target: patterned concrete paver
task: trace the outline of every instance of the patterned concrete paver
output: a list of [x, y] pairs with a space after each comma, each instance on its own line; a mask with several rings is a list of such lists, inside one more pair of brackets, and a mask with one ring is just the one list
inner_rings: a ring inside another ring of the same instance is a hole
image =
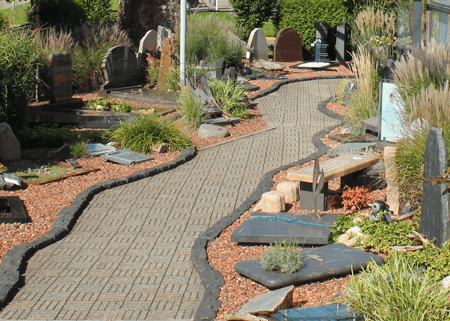
[[102, 192], [94, 197], [69, 235], [62, 240], [39, 251], [29, 260], [25, 276], [25, 284], [10, 303], [0, 313], [0, 319], [27, 320], [151, 320], [192, 319], [203, 296], [203, 287], [190, 259], [190, 253], [194, 240], [208, 228], [239, 206], [256, 188], [263, 174], [282, 165], [291, 163], [307, 156], [315, 151], [311, 141], [313, 134], [338, 122], [317, 111], [317, 104], [332, 95], [339, 79], [300, 82], [282, 86], [277, 92], [256, 100], [267, 122], [278, 127], [273, 130], [200, 151], [195, 159], [175, 169], [155, 176]]

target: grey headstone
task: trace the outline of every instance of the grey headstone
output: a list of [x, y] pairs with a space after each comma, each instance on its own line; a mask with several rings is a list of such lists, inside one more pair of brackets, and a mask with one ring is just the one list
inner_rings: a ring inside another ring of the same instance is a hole
[[336, 38], [336, 60], [341, 63], [343, 63], [347, 60], [345, 60], [346, 52], [346, 23], [338, 23], [336, 29], [337, 27]]
[[172, 35], [172, 31], [160, 25], [157, 28], [157, 41], [156, 50], [160, 52], [161, 50], [162, 52], [162, 47], [165, 39], [168, 38], [170, 38]]
[[326, 43], [328, 35], [328, 24], [325, 22], [317, 22], [316, 24], [315, 22], [316, 34], [316, 39], [324, 39], [322, 40]]
[[129, 166], [140, 163], [148, 161], [153, 160], [152, 156], [132, 151], [128, 150], [121, 150], [113, 153], [103, 154], [102, 153], [101, 157], [110, 161]]
[[229, 79], [234, 80], [234, 82], [237, 78], [236, 70], [235, 67], [231, 67], [229, 68], [225, 68], [224, 73], [223, 71], [222, 79], [225, 81]]
[[221, 80], [226, 67], [226, 63], [224, 58], [220, 58], [216, 60], [215, 65], [216, 75], [216, 79]]
[[353, 81], [349, 81], [346, 85], [344, 89], [343, 97], [342, 101], [343, 105], [348, 105], [350, 102], [351, 95], [355, 92], [356, 88], [356, 83]]
[[271, 244], [275, 242], [280, 242], [284, 240], [297, 240], [300, 244], [315, 245], [324, 245], [328, 244], [328, 238], [331, 231], [331, 227], [338, 216], [334, 214], [324, 215], [322, 221], [318, 220], [315, 214], [305, 213], [281, 213], [277, 214], [259, 213], [253, 213], [247, 221], [246, 221], [231, 235], [231, 242], [246, 243]]
[[[449, 197], [446, 184], [444, 183], [434, 185], [430, 182], [424, 180], [423, 184], [422, 207], [419, 232], [431, 239], [436, 238], [436, 245], [441, 247], [443, 243], [449, 240]], [[442, 128], [431, 128], [426, 145], [425, 153], [424, 172], [424, 178], [431, 178], [444, 173], [448, 167], [448, 153], [443, 134]]]
[[53, 53], [49, 55], [49, 59], [48, 74], [50, 89], [50, 101], [55, 102], [72, 97], [72, 62], [70, 53], [66, 51], [62, 53]]
[[355, 315], [355, 312], [350, 309], [345, 305], [338, 303], [333, 304], [309, 307], [296, 308], [281, 310], [274, 314], [270, 316], [272, 321], [319, 321], [317, 320], [326, 321], [342, 321], [346, 320], [351, 321], [364, 321], [364, 315]]
[[14, 134], [9, 124], [5, 122], [0, 123], [0, 160], [7, 161], [17, 160], [21, 158], [21, 150], [20, 143]]
[[111, 146], [99, 143], [95, 143], [91, 144], [87, 144], [86, 148], [87, 150], [87, 154], [90, 156], [96, 156], [108, 153], [111, 153], [116, 151], [116, 148], [113, 146]]
[[104, 90], [114, 88], [125, 87], [133, 85], [137, 76], [137, 61], [135, 52], [131, 48], [124, 46], [116, 46], [107, 51], [102, 63], [102, 68], [106, 82], [101, 86], [101, 90]]
[[229, 136], [229, 132], [223, 127], [217, 125], [207, 124], [203, 124], [199, 127], [198, 132], [198, 136], [202, 138], [223, 138]]
[[138, 53], [144, 53], [149, 49], [155, 52], [156, 52], [157, 46], [157, 32], [154, 30], [149, 30], [142, 38], [140, 42]]
[[265, 37], [264, 31], [260, 28], [255, 28], [251, 33], [248, 40], [247, 45], [247, 50], [251, 50], [253, 47], [253, 51], [251, 51], [250, 56], [250, 61], [257, 60], [268, 60], [268, 47], [266, 42]]
[[377, 144], [375, 143], [348, 143], [341, 145], [331, 149], [327, 151], [327, 154], [331, 157], [336, 157], [343, 154], [353, 153], [357, 153], [358, 154], [365, 151], [368, 148], [373, 147]]
[[[364, 251], [341, 244], [332, 244], [312, 249], [306, 249], [301, 251], [303, 265], [299, 271], [291, 274], [286, 274], [273, 271], [267, 271], [262, 268], [259, 260], [242, 261], [235, 264], [235, 271], [265, 286], [270, 289], [275, 289], [291, 285], [315, 281], [323, 279], [345, 275], [352, 273], [356, 273], [367, 267], [368, 263], [373, 260], [380, 266], [384, 261], [381, 257]], [[318, 261], [308, 256], [317, 256], [323, 261]]]

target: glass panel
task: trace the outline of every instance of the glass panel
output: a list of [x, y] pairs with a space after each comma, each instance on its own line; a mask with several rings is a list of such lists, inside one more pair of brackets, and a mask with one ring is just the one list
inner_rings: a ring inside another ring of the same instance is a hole
[[[436, 10], [432, 10], [431, 17], [430, 27], [431, 33], [431, 37], [435, 39], [439, 43], [443, 44], [450, 43], [450, 20], [447, 14]], [[445, 0], [440, 0], [443, 1]]]
[[404, 47], [402, 46], [407, 46], [411, 45], [412, 39], [412, 32], [411, 27], [412, 19], [411, 21], [412, 13], [412, 8], [413, 0], [398, 0], [397, 25], [397, 29], [398, 45]]

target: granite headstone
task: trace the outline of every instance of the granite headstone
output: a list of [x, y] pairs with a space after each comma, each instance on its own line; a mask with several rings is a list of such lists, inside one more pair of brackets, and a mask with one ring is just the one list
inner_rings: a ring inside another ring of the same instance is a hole
[[424, 175], [422, 203], [422, 207], [419, 232], [423, 234], [430, 239], [436, 238], [436, 246], [442, 247], [443, 243], [449, 240], [449, 197], [446, 184], [442, 183], [433, 184], [431, 181], [426, 180], [445, 173], [448, 167], [448, 153], [443, 134], [442, 128], [431, 128], [425, 148]]
[[70, 53], [66, 51], [62, 53], [53, 53], [49, 55], [48, 77], [49, 81], [50, 93], [50, 98], [51, 102], [57, 102], [62, 100], [72, 98], [72, 62]]
[[346, 23], [338, 23], [336, 29], [337, 33], [336, 34], [336, 60], [341, 63], [344, 63], [346, 60]]
[[116, 46], [107, 51], [102, 63], [102, 67], [105, 79], [105, 83], [101, 87], [102, 90], [129, 86], [133, 84], [137, 75], [137, 61], [135, 52], [130, 48], [126, 46]]
[[277, 34], [277, 35], [274, 47], [274, 61], [278, 62], [282, 62], [303, 61], [302, 46], [302, 41], [298, 34], [294, 29], [290, 28], [282, 28]]
[[156, 52], [157, 44], [157, 32], [154, 30], [149, 30], [142, 38], [140, 42], [138, 53], [144, 53], [148, 50], [152, 50], [152, 51]]
[[266, 42], [264, 31], [260, 28], [255, 28], [251, 33], [248, 40], [247, 45], [247, 50], [250, 50], [250, 61], [259, 60], [268, 60], [268, 46]]
[[318, 22], [315, 24], [316, 30], [316, 35], [315, 56], [315, 61], [318, 62], [329, 62], [328, 51], [328, 45], [327, 41], [328, 35], [328, 24], [325, 22]]

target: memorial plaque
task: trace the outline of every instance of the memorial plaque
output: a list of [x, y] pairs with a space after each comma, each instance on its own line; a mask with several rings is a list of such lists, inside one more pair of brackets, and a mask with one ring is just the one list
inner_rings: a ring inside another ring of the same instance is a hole
[[365, 320], [364, 315], [355, 315], [355, 312], [350, 309], [345, 305], [338, 303], [333, 304], [317, 306], [287, 309], [285, 310], [280, 310], [276, 313], [271, 315], [270, 317], [272, 321], [319, 321], [317, 320], [326, 321], [342, 321], [346, 320], [351, 321], [361, 321]]
[[449, 198], [446, 183], [438, 183], [434, 184], [428, 180], [436, 176], [444, 174], [448, 167], [448, 153], [442, 128], [432, 128], [429, 134], [425, 149], [424, 176], [422, 202], [422, 206], [419, 232], [423, 234], [430, 239], [436, 238], [436, 245], [442, 247], [443, 243], [449, 240]]
[[250, 56], [249, 60], [251, 61], [258, 60], [268, 60], [268, 48], [265, 37], [264, 31], [260, 28], [255, 28], [251, 33], [248, 40], [247, 45], [247, 50], [250, 50]]
[[121, 150], [113, 153], [103, 154], [102, 153], [101, 157], [110, 161], [129, 166], [131, 165], [153, 160], [152, 156], [128, 150]]
[[135, 84], [137, 73], [137, 61], [135, 52], [131, 48], [124, 46], [116, 46], [107, 51], [102, 63], [102, 69], [104, 73], [105, 83], [101, 86], [101, 90], [131, 86]]
[[49, 55], [49, 61], [48, 74], [50, 90], [50, 98], [51, 102], [57, 102], [62, 100], [72, 98], [72, 63], [71, 56], [69, 52], [64, 52], [62, 53], [53, 53]]
[[279, 62], [284, 62], [303, 61], [302, 46], [302, 41], [297, 33], [294, 29], [290, 28], [283, 28], [278, 32], [274, 47], [274, 61]]
[[140, 43], [138, 52], [142, 54], [146, 52], [147, 50], [151, 50], [156, 53], [157, 43], [157, 32], [154, 30], [149, 30], [144, 36], [141, 40]]
[[231, 242], [247, 243], [270, 244], [287, 240], [294, 240], [298, 241], [300, 245], [324, 245], [328, 244], [328, 238], [337, 215], [333, 214], [322, 216], [322, 221], [317, 219], [316, 214], [304, 213], [281, 213], [277, 214], [261, 213], [257, 212], [252, 214], [231, 236]]
[[0, 223], [28, 223], [30, 219], [24, 206], [22, 202], [19, 197], [0, 197]]

